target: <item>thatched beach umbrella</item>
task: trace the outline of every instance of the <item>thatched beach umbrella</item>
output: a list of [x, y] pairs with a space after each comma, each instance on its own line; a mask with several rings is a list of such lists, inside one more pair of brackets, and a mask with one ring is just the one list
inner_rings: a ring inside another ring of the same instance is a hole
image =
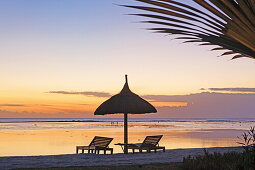
[[152, 113], [156, 113], [157, 111], [151, 104], [140, 97], [134, 93], [130, 90], [128, 84], [127, 75], [125, 75], [126, 81], [123, 88], [120, 93], [113, 96], [109, 99], [104, 102], [98, 107], [94, 113], [96, 115], [115, 114], [120, 113], [124, 113], [124, 153], [128, 153], [127, 145], [128, 143], [128, 124], [127, 122], [128, 114], [137, 114]]

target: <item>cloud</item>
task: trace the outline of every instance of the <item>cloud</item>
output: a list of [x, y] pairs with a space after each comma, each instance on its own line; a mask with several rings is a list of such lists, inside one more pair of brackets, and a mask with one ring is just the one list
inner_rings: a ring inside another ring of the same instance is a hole
[[[162, 105], [157, 107], [158, 113], [156, 114], [149, 114], [145, 117], [166, 118], [255, 118], [255, 93], [235, 93], [213, 92], [202, 92], [198, 93], [183, 95], [143, 95], [142, 97], [147, 100], [152, 101], [152, 105], [155, 102], [184, 102], [188, 104], [185, 106], [180, 106], [176, 107], [172, 106], [166, 106]], [[90, 110], [86, 113], [82, 110], [74, 110], [66, 108], [62, 109], [62, 110], [58, 107], [55, 112], [47, 113], [25, 112], [20, 111], [16, 112], [0, 110], [0, 117], [65, 117], [93, 117], [92, 111]], [[48, 93], [83, 95], [101, 97], [110, 97], [110, 93], [90, 92], [76, 92], [56, 91], [52, 91]], [[1, 104], [0, 106], [26, 106], [19, 104]], [[86, 103], [80, 103], [77, 105], [86, 105]], [[140, 115], [143, 117], [145, 115]]]
[[140, 96], [142, 97], [153, 102], [186, 102], [186, 97], [189, 95], [142, 95], [144, 96]]
[[76, 104], [78, 105], [87, 106], [91, 104], [89, 104]]
[[159, 102], [187, 102], [187, 106], [171, 107], [165, 106], [161, 107], [157, 107], [158, 111], [161, 115], [156, 115], [153, 117], [158, 117], [181, 118], [255, 118], [255, 103], [254, 105], [255, 98], [255, 94], [251, 93], [225, 93], [205, 92], [201, 92], [203, 93], [198, 93], [186, 95], [149, 95], [143, 96], [144, 98]]
[[85, 117], [90, 118], [91, 116], [91, 114], [86, 112], [56, 112], [52, 113], [38, 112], [20, 111], [16, 111], [0, 110], [0, 118], [87, 118]]
[[46, 93], [50, 93], [61, 94], [76, 95], [83, 95], [91, 97], [110, 97], [111, 95], [110, 93], [102, 92], [95, 92], [87, 91], [81, 92], [77, 92], [61, 91], [50, 91]]
[[[233, 92], [247, 92], [245, 93], [250, 92], [255, 92], [255, 88], [208, 88], [207, 90], [214, 91], [218, 91]], [[207, 89], [202, 88], [199, 90], [205, 90]]]
[[28, 105], [18, 104], [0, 104], [0, 108], [1, 106], [14, 107], [23, 107]]
[[55, 105], [43, 104], [37, 104], [33, 105], [36, 106], [49, 107], [53, 106]]

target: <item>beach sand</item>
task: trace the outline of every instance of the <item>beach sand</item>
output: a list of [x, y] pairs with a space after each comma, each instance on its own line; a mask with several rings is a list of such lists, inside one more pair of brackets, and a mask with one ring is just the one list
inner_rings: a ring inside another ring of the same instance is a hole
[[[189, 155], [193, 156], [204, 153], [203, 148], [194, 148], [190, 149], [176, 149], [166, 150], [166, 152], [149, 153], [121, 154], [115, 154], [111, 155], [109, 154], [105, 155], [101, 154], [100, 155], [92, 154], [73, 154], [61, 155], [39, 156], [22, 156], [4, 157], [0, 157], [0, 170], [6, 170], [16, 168], [36, 168], [59, 167], [63, 167], [86, 166], [109, 166], [132, 165], [139, 165], [159, 163], [181, 162], [183, 158]], [[243, 147], [215, 147], [206, 149], [210, 152], [221, 152], [219, 153], [228, 152], [239, 152], [243, 151]]]

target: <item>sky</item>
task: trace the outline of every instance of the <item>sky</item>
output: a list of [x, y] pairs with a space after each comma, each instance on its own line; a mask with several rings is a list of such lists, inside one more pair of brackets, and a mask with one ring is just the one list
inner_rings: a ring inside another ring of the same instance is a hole
[[[0, 118], [87, 118], [96, 117], [92, 114], [100, 104], [121, 90], [125, 82], [124, 75], [128, 74], [130, 90], [152, 103], [158, 110], [158, 114], [147, 114], [139, 117], [193, 118], [255, 118], [255, 107], [253, 102], [255, 98], [254, 60], [245, 58], [233, 60], [229, 57], [217, 57], [222, 53], [210, 51], [210, 47], [202, 47], [196, 44], [185, 44], [171, 36], [153, 33], [147, 30], [151, 25], [139, 23], [143, 18], [127, 15], [142, 12], [137, 10], [123, 7], [115, 4], [133, 4], [138, 5], [139, 3], [132, 0], [37, 0], [0, 0], [0, 38], [0, 75], [1, 79], [0, 92]], [[115, 117], [113, 114], [105, 117]]]

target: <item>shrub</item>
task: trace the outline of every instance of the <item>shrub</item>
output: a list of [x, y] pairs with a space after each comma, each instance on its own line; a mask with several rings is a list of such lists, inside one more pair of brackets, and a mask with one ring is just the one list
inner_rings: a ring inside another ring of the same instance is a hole
[[244, 149], [244, 151], [240, 153], [234, 152], [227, 152], [222, 154], [220, 153], [213, 153], [209, 154], [208, 151], [204, 150], [204, 155], [200, 155], [192, 157], [190, 156], [186, 157], [188, 158], [183, 158], [183, 162], [182, 169], [189, 170], [255, 170], [255, 127], [251, 127], [249, 131], [243, 133], [241, 138], [237, 137], [242, 140], [242, 142], [238, 142]]

